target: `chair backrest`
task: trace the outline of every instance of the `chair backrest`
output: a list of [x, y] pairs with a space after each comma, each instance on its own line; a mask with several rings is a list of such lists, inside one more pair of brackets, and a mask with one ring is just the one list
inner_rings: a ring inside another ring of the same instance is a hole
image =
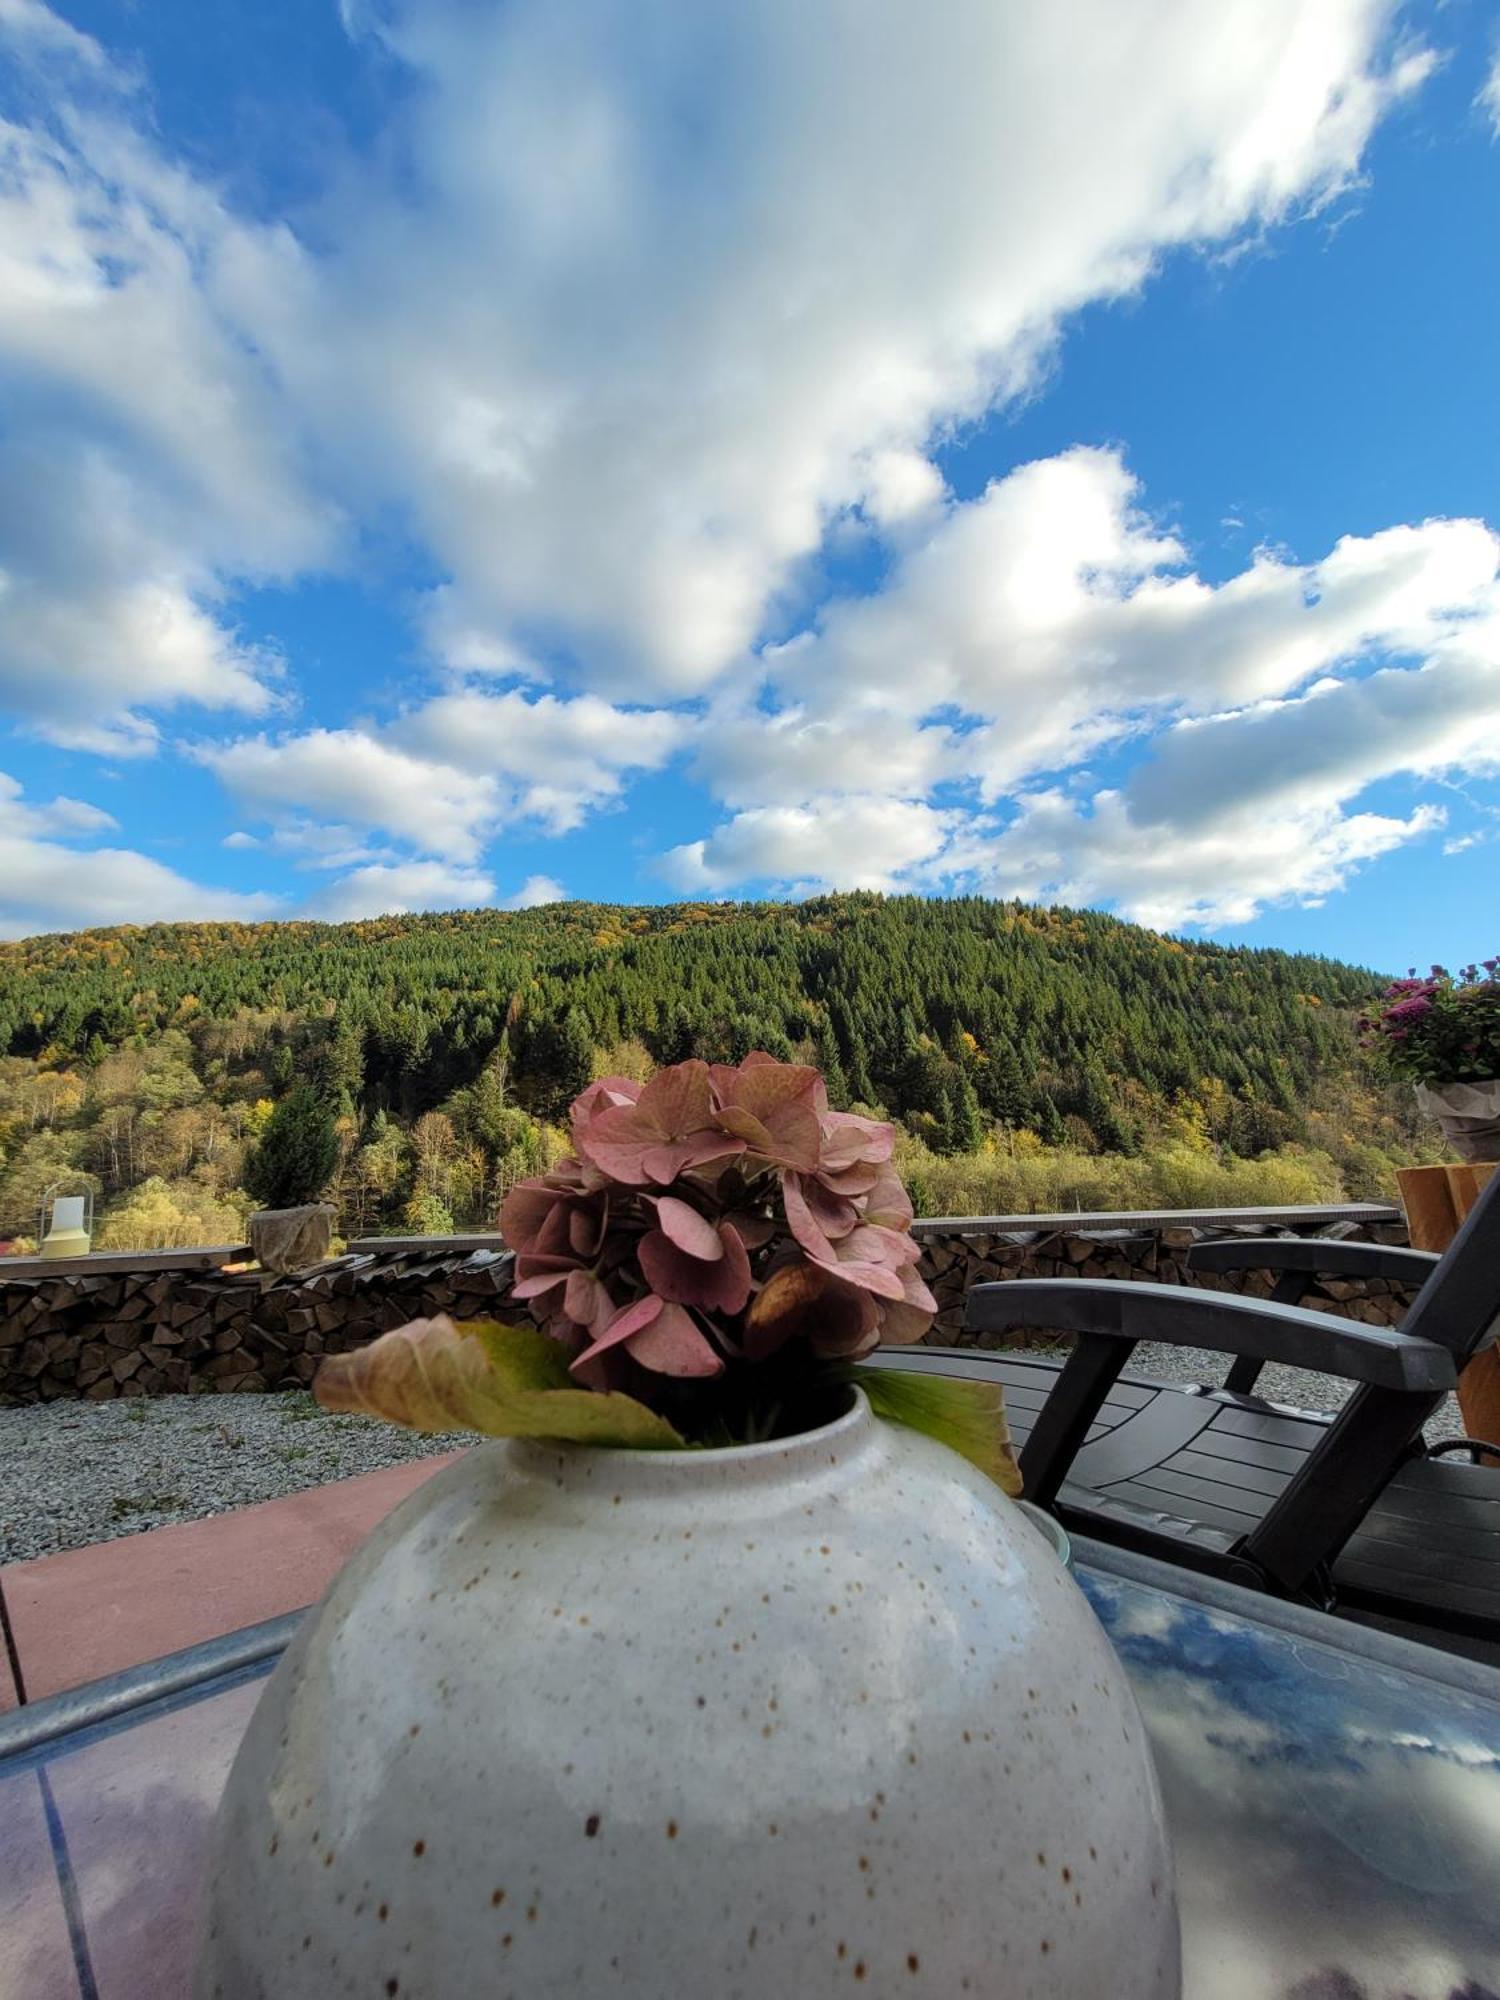
[[1402, 1331], [1436, 1342], [1465, 1360], [1484, 1344], [1500, 1322], [1500, 1173], [1494, 1173], [1448, 1249], [1426, 1280], [1402, 1323]]

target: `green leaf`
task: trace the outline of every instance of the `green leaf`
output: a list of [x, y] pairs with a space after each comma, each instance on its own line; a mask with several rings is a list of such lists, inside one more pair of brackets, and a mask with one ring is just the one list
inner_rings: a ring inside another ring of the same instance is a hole
[[627, 1394], [581, 1390], [569, 1376], [567, 1358], [559, 1344], [540, 1331], [483, 1320], [456, 1325], [445, 1315], [396, 1328], [361, 1349], [325, 1360], [313, 1388], [318, 1403], [328, 1411], [365, 1413], [424, 1432], [467, 1430], [495, 1437], [533, 1437], [616, 1448], [683, 1450], [688, 1443], [667, 1420]]
[[985, 1473], [1012, 1498], [1020, 1497], [1022, 1482], [1009, 1431], [1001, 1383], [966, 1380], [887, 1369], [855, 1366], [850, 1372], [852, 1381], [866, 1393], [875, 1416], [923, 1434], [949, 1447]]

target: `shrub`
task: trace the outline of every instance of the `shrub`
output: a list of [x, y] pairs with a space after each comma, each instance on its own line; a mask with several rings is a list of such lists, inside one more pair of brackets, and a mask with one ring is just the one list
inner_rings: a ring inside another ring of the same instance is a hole
[[219, 1199], [200, 1184], [150, 1177], [113, 1205], [95, 1234], [94, 1249], [124, 1251], [191, 1248], [244, 1242], [249, 1199], [237, 1191]]
[[315, 1089], [306, 1084], [297, 1086], [275, 1106], [249, 1162], [246, 1178], [250, 1193], [267, 1209], [288, 1208], [319, 1200], [337, 1165], [338, 1141], [333, 1112]]
[[1500, 958], [1490, 958], [1481, 967], [1471, 964], [1456, 976], [1435, 964], [1426, 980], [1412, 975], [1389, 985], [1377, 1010], [1359, 1021], [1360, 1040], [1389, 1074], [1428, 1084], [1488, 1081], [1500, 1076]]

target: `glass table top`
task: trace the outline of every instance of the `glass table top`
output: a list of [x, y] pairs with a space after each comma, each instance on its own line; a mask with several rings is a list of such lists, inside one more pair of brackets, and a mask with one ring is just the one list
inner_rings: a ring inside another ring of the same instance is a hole
[[[1500, 1674], [1085, 1542], [1077, 1574], [1128, 1668], [1156, 1750], [1176, 1853], [1187, 2000], [1500, 2000]], [[266, 1658], [0, 1758], [0, 1995], [5, 2000], [175, 2000], [189, 1992], [196, 1894], [209, 1825], [234, 1752], [274, 1659]]]

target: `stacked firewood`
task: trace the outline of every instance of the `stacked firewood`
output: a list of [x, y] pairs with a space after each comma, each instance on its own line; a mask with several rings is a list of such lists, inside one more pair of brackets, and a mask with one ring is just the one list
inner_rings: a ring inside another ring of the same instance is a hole
[[[509, 1263], [500, 1251], [433, 1241], [353, 1252], [286, 1278], [255, 1270], [173, 1270], [79, 1271], [8, 1277], [0, 1264], [0, 1403], [297, 1387], [310, 1383], [324, 1354], [349, 1350], [410, 1319], [445, 1311], [459, 1319], [494, 1312], [507, 1294]], [[1187, 1268], [1187, 1252], [1201, 1232], [1189, 1227], [1010, 1230], [919, 1225], [926, 1274], [940, 1305], [931, 1340], [962, 1344], [963, 1297], [976, 1284], [1011, 1278], [1066, 1275], [1209, 1284], [1266, 1297], [1273, 1286], [1268, 1270], [1200, 1281]], [[1380, 1281], [1324, 1279], [1303, 1302], [1380, 1326], [1399, 1322], [1411, 1298], [1407, 1289]]]
[[[1195, 1274], [1187, 1266], [1188, 1251], [1203, 1236], [1240, 1233], [1170, 1225], [1139, 1231], [984, 1231], [920, 1232], [924, 1239], [923, 1269], [940, 1307], [930, 1340], [943, 1344], [967, 1344], [962, 1324], [965, 1296], [974, 1285], [1009, 1279], [1072, 1276], [1194, 1285], [1265, 1298], [1271, 1294], [1276, 1274], [1264, 1269], [1229, 1275]], [[1328, 1278], [1312, 1284], [1302, 1302], [1306, 1307], [1338, 1313], [1372, 1325], [1399, 1324], [1413, 1296], [1410, 1288], [1378, 1279], [1353, 1281]], [[1293, 1234], [1261, 1227], [1242, 1232], [1249, 1234]], [[1021, 1336], [1005, 1335], [1005, 1345], [1019, 1345]]]
[[81, 1397], [93, 1400], [194, 1391], [264, 1390], [307, 1385], [325, 1353], [344, 1351], [414, 1317], [444, 1311], [472, 1317], [490, 1310], [505, 1287], [508, 1262], [493, 1250], [446, 1256], [437, 1245], [424, 1257], [405, 1252], [349, 1255], [281, 1279], [259, 1271], [68, 1273], [6, 1281], [0, 1271], [0, 1402], [18, 1403]]

